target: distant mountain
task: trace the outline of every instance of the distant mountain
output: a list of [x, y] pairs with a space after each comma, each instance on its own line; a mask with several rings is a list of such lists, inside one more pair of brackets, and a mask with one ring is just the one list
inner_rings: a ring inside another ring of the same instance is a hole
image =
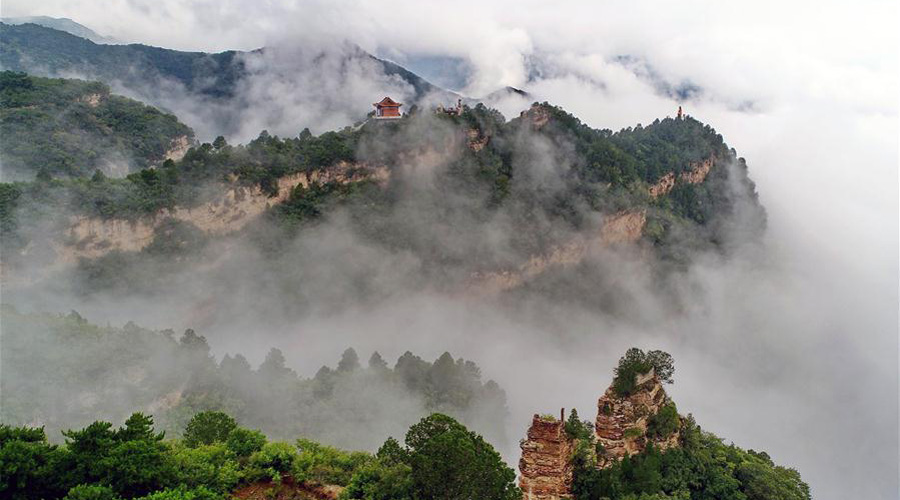
[[130, 99], [110, 94], [110, 88], [99, 82], [40, 78], [12, 72], [0, 72], [0, 132], [4, 140], [0, 143], [3, 180], [33, 180], [38, 172], [55, 177], [79, 177], [93, 174], [96, 169], [112, 176], [121, 177], [135, 170], [158, 164], [168, 157], [180, 158], [191, 144], [193, 132], [173, 116]]
[[237, 52], [231, 51], [214, 54], [198, 52], [182, 52], [137, 44], [123, 45], [107, 45], [94, 43], [90, 39], [35, 24], [3, 25], [0, 31], [0, 69], [20, 71], [43, 76], [54, 76], [80, 74], [94, 78], [106, 83], [118, 82], [127, 88], [139, 88], [142, 82], [162, 77], [180, 82], [190, 91], [213, 97], [227, 97], [233, 94], [235, 82], [244, 74], [244, 67], [236, 58]]
[[6, 17], [0, 18], [0, 22], [11, 25], [18, 25], [31, 23], [48, 28], [66, 32], [79, 37], [87, 39], [95, 43], [102, 44], [113, 44], [122, 43], [111, 37], [103, 36], [99, 34], [87, 27], [67, 18], [56, 18], [45, 16], [27, 16], [23, 17]]
[[265, 128], [279, 134], [294, 135], [305, 127], [327, 130], [362, 119], [377, 99], [389, 94], [405, 103], [406, 109], [429, 100], [455, 102], [457, 95], [438, 87], [399, 65], [375, 57], [352, 44], [324, 47], [272, 47], [248, 52], [228, 51], [219, 53], [185, 52], [137, 44], [105, 45], [62, 31], [32, 24], [4, 25], [0, 33], [0, 68], [51, 77], [76, 75], [110, 84], [113, 90], [173, 112], [210, 140], [218, 134], [245, 140]]

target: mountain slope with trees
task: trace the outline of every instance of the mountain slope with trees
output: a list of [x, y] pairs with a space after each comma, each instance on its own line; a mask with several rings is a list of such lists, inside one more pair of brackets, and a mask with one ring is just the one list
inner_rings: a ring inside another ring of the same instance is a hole
[[[58, 76], [70, 74], [82, 74], [109, 84], [116, 83], [129, 89], [147, 102], [153, 102], [152, 89], [147, 89], [147, 83], [159, 81], [176, 82], [198, 98], [205, 97], [224, 103], [235, 96], [250, 71], [246, 63], [246, 55], [263, 53], [266, 49], [258, 49], [252, 52], [228, 51], [218, 53], [186, 52], [138, 44], [118, 45], [99, 44], [62, 31], [32, 24], [11, 25], [3, 24], [0, 33], [0, 69], [20, 71], [46, 76]], [[450, 94], [401, 66], [374, 56], [354, 46], [345, 51], [346, 63], [354, 60], [372, 64], [387, 76], [399, 78], [414, 90], [414, 103], [427, 95], [437, 93]]]
[[52, 435], [70, 425], [86, 425], [99, 417], [119, 421], [135, 410], [154, 416], [159, 425], [173, 437], [179, 433], [194, 413], [207, 410], [225, 411], [247, 425], [262, 429], [269, 437], [290, 438], [301, 435], [340, 446], [374, 450], [384, 438], [377, 433], [397, 433], [432, 411], [446, 413], [479, 430], [497, 445], [505, 445], [506, 394], [493, 380], [483, 381], [479, 367], [471, 361], [454, 358], [447, 352], [434, 361], [427, 361], [407, 351], [391, 366], [376, 352], [363, 362], [352, 348], [346, 350], [334, 367], [322, 366], [311, 379], [296, 374], [282, 350], [272, 348], [255, 369], [242, 354], [227, 354], [217, 361], [211, 354], [206, 338], [189, 329], [178, 336], [172, 330], [152, 331], [130, 323], [120, 328], [93, 325], [79, 315], [22, 314], [5, 305], [0, 315], [3, 331], [3, 348], [0, 356], [4, 369], [0, 387], [0, 421], [9, 424], [38, 423]]
[[173, 116], [130, 99], [111, 94], [109, 88], [101, 83], [67, 79], [48, 79], [3, 70], [0, 74], [0, 133], [3, 137], [0, 147], [4, 180], [33, 180], [37, 174], [46, 177], [85, 177], [99, 171], [109, 176], [121, 177], [134, 171], [161, 164], [167, 155], [175, 150], [182, 155], [193, 139], [193, 131]]

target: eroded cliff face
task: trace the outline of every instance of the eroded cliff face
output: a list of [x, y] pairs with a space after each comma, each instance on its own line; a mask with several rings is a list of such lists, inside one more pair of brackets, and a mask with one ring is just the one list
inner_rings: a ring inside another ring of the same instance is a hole
[[388, 168], [346, 163], [341, 163], [330, 168], [309, 173], [299, 173], [283, 177], [277, 181], [277, 193], [270, 197], [258, 186], [232, 186], [216, 199], [195, 207], [176, 207], [172, 210], [164, 209], [152, 216], [134, 220], [73, 216], [64, 232], [62, 237], [52, 242], [59, 263], [71, 263], [80, 258], [96, 258], [115, 250], [124, 251], [140, 251], [153, 241], [157, 230], [163, 222], [173, 219], [191, 224], [209, 235], [223, 235], [235, 232], [241, 229], [271, 206], [285, 201], [297, 186], [307, 187], [311, 184], [333, 182], [346, 183], [364, 180], [386, 181], [389, 175]]
[[642, 210], [620, 212], [606, 217], [598, 233], [591, 237], [579, 236], [568, 242], [554, 247], [547, 253], [533, 256], [516, 269], [475, 273], [470, 280], [466, 291], [480, 295], [488, 295], [498, 293], [515, 288], [543, 273], [553, 266], [568, 266], [578, 264], [593, 250], [619, 244], [635, 243], [640, 239], [646, 222], [646, 212]]
[[716, 160], [714, 156], [697, 163], [692, 163], [689, 170], [681, 173], [679, 177], [683, 181], [692, 184], [697, 184], [703, 182], [706, 178], [714, 164]]
[[[679, 445], [679, 435], [677, 431], [665, 438], [648, 438], [647, 431], [649, 420], [671, 401], [666, 394], [658, 377], [652, 372], [636, 376], [636, 390], [629, 396], [619, 396], [611, 385], [599, 399], [593, 439], [603, 447], [598, 451], [596, 465], [599, 469], [608, 467], [625, 456], [642, 452], [651, 441], [660, 450]], [[535, 415], [526, 437], [520, 444], [522, 454], [519, 464], [520, 477], [519, 484], [523, 494], [523, 500], [552, 500], [572, 498], [571, 488], [573, 477], [572, 457], [577, 442], [566, 435], [563, 419]]]
[[187, 135], [182, 135], [174, 138], [164, 156], [164, 160], [169, 160], [177, 161], [182, 159], [190, 148], [191, 146], [191, 142]]
[[678, 432], [664, 439], [649, 439], [646, 432], [648, 419], [659, 412], [661, 408], [670, 402], [659, 380], [652, 372], [637, 378], [638, 390], [633, 394], [624, 398], [617, 395], [611, 385], [598, 401], [598, 412], [595, 425], [595, 435], [597, 442], [603, 446], [605, 454], [598, 457], [598, 463], [602, 468], [622, 458], [627, 454], [631, 455], [642, 452], [649, 442], [653, 441], [656, 447], [661, 450], [678, 445]]
[[573, 471], [570, 458], [573, 451], [573, 442], [567, 435], [564, 429], [564, 420], [546, 416], [534, 415], [532, 423], [527, 433], [527, 438], [520, 443], [522, 454], [519, 464], [520, 475], [519, 484], [524, 500], [546, 500], [571, 499], [571, 488]]
[[[698, 184], [704, 182], [709, 173], [716, 161], [716, 156], [711, 156], [705, 160], [695, 163], [691, 163], [688, 170], [682, 172], [677, 178], [678, 181], [690, 184]], [[648, 188], [651, 198], [655, 199], [661, 196], [668, 194], [676, 185], [676, 177], [673, 171], [660, 178], [660, 179]]]
[[521, 112], [520, 117], [525, 118], [531, 122], [532, 127], [536, 130], [541, 128], [549, 122], [551, 118], [551, 113], [549, 107], [535, 103], [527, 110]]

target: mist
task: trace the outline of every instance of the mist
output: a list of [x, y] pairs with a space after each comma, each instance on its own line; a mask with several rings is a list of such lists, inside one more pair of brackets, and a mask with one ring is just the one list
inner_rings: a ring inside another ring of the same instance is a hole
[[[565, 108], [593, 127], [617, 129], [673, 114], [679, 103], [655, 82], [615, 59], [628, 54], [646, 61], [670, 87], [689, 82], [701, 89], [683, 103], [688, 113], [713, 126], [747, 161], [769, 224], [761, 242], [744, 244], [726, 257], [706, 252], [660, 286], [653, 263], [614, 248], [590, 256], [549, 301], [529, 292], [488, 300], [451, 294], [419, 276], [429, 270], [416, 255], [392, 253], [367, 241], [340, 213], [298, 240], [275, 265], [246, 244], [215, 243], [207, 255], [224, 255], [219, 271], [178, 277], [165, 294], [81, 297], [67, 289], [4, 295], [19, 308], [63, 312], [74, 308], [95, 323], [134, 321], [149, 328], [195, 328], [208, 339], [214, 355], [243, 353], [255, 367], [273, 346], [283, 350], [291, 368], [308, 378], [351, 345], [364, 356], [375, 349], [391, 361], [407, 350], [431, 360], [445, 351], [474, 361], [507, 392], [510, 445], [500, 451], [509, 464], [517, 461], [516, 437], [523, 436], [532, 415], [575, 406], [583, 417], [595, 416], [597, 399], [610, 383], [616, 360], [631, 346], [666, 350], [676, 359], [675, 385], [667, 388], [682, 413], [692, 413], [703, 427], [743, 447], [766, 450], [776, 462], [799, 469], [817, 499], [898, 498], [898, 183], [897, 60], [896, 5], [887, 2], [733, 6], [700, 1], [669, 8], [640, 2], [626, 9], [565, 3], [551, 8], [534, 5], [446, 6], [447, 13], [426, 21], [426, 6], [394, 1], [390, 23], [378, 14], [382, 4], [302, 2], [255, 7], [251, 20], [240, 14], [251, 7], [236, 0], [217, 11], [170, 1], [148, 10], [143, 2], [47, 3], [4, 2], [4, 15], [70, 16], [104, 35], [174, 48], [212, 50], [299, 46], [321, 35], [348, 40], [377, 55], [457, 57], [469, 63], [464, 94], [478, 97], [509, 84]], [[237, 141], [255, 137], [261, 129], [292, 136], [307, 126], [317, 132], [349, 125], [383, 93], [405, 99], [410, 89], [362, 64], [335, 80], [333, 71], [299, 77], [305, 54], [288, 50], [282, 55], [258, 55], [259, 72], [242, 90], [246, 105], [227, 135]], [[459, 219], [451, 222], [480, 231], [466, 237], [442, 239], [421, 199], [409, 198], [398, 219], [413, 217], [415, 233], [461, 253], [479, 249], [500, 263], [527, 257], [510, 251], [516, 222], [499, 218], [478, 227]], [[599, 280], [619, 301], [612, 311], [586, 305], [572, 290], [595, 288]], [[206, 117], [188, 95], [165, 106], [193, 126]], [[293, 274], [287, 282], [305, 284], [296, 304], [275, 295], [282, 273]], [[546, 151], [533, 171], [549, 175], [566, 155], [566, 151]], [[436, 192], [428, 165], [417, 159], [408, 164], [421, 184]], [[531, 103], [512, 98], [496, 105], [510, 119]], [[304, 17], [319, 20], [298, 36], [292, 26]], [[205, 299], [218, 303], [211, 313], [197, 314], [195, 305]], [[361, 298], [357, 286], [362, 275], [369, 286]], [[197, 128], [202, 139], [214, 133]]]

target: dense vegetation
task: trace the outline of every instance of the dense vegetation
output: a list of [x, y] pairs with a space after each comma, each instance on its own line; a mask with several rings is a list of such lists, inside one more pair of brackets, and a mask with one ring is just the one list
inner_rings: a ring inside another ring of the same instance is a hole
[[[33, 182], [2, 186], [0, 213], [6, 248], [17, 249], [28, 242], [27, 228], [39, 226], [39, 220], [60, 221], [62, 213], [132, 220], [173, 206], [192, 207], [224, 192], [224, 184], [259, 185], [265, 193], [274, 194], [278, 178], [293, 173], [320, 170], [342, 162], [389, 166], [392, 178], [384, 189], [364, 185], [320, 185], [296, 189], [288, 202], [272, 209], [269, 220], [276, 227], [295, 229], [331, 213], [337, 204], [347, 209], [358, 233], [378, 244], [445, 264], [504, 267], [557, 244], [573, 231], [588, 229], [596, 222], [596, 214], [643, 208], [649, 210], [645, 238], [665, 249], [666, 243], [689, 238], [693, 245], [716, 244], [722, 239], [722, 224], [734, 211], [728, 168], [714, 168], [706, 182], [695, 185], [679, 183], [671, 194], [651, 201], [645, 187], [667, 171], [679, 172], [709, 154], [730, 162], [734, 155], [712, 129], [691, 118], [660, 120], [651, 125], [615, 132], [591, 129], [560, 109], [544, 104], [507, 123], [499, 113], [478, 104], [458, 117], [418, 113], [393, 123], [372, 123], [314, 136], [305, 130], [294, 138], [281, 138], [264, 133], [246, 145], [228, 145], [223, 137], [190, 150], [183, 159], [117, 179], [97, 174], [89, 179], [39, 179]], [[505, 234], [508, 251], [499, 256], [490, 240], [476, 235], [489, 232], [492, 221], [503, 219], [515, 227], [529, 229]], [[421, 182], [422, 173], [405, 166], [431, 151], [443, 153], [427, 184]], [[275, 230], [253, 240], [272, 249], [284, 248]], [[465, 146], [466, 137], [473, 132], [485, 144], [480, 150]], [[549, 113], [550, 120], [537, 130], [532, 123], [534, 113]], [[739, 174], [750, 197], [755, 195], [744, 166]]]
[[99, 170], [120, 175], [161, 163], [176, 138], [191, 139], [193, 132], [174, 117], [133, 100], [111, 94], [107, 86], [97, 82], [41, 78], [3, 70], [0, 74], [0, 146], [4, 178], [32, 180], [35, 175], [65, 177], [88, 176]]
[[95, 326], [74, 313], [68, 315], [22, 314], [5, 305], [0, 317], [3, 327], [3, 347], [0, 357], [5, 372], [0, 383], [0, 421], [16, 425], [40, 421], [52, 434], [70, 425], [85, 425], [100, 416], [119, 421], [136, 409], [152, 413], [168, 435], [178, 435], [194, 413], [209, 410], [225, 411], [244, 424], [262, 429], [270, 436], [285, 438], [301, 435], [341, 446], [375, 449], [384, 435], [398, 433], [422, 416], [435, 411], [453, 415], [488, 436], [494, 443], [505, 444], [506, 395], [494, 381], [482, 382], [479, 367], [470, 361], [455, 359], [447, 353], [430, 363], [408, 352], [399, 357], [392, 369], [376, 352], [363, 367], [355, 351], [348, 348], [334, 368], [323, 366], [313, 378], [304, 378], [288, 367], [284, 353], [273, 348], [255, 370], [242, 355], [226, 355], [218, 362], [212, 357], [206, 339], [190, 330], [177, 337], [173, 331], [150, 331], [131, 324], [121, 328]]
[[636, 376], [649, 373], [652, 369], [657, 378], [663, 383], [673, 383], [672, 376], [674, 372], [674, 361], [670, 354], [657, 350], [645, 352], [637, 348], [630, 348], [620, 360], [616, 368], [613, 383], [613, 388], [619, 396], [629, 396], [637, 389]]
[[[599, 470], [595, 464], [604, 451], [602, 447], [594, 445], [589, 431], [572, 431], [579, 436], [573, 461], [574, 471], [573, 492], [577, 500], [811, 500], [810, 491], [796, 470], [776, 465], [766, 453], [742, 449], [732, 444], [727, 446], [720, 438], [703, 431], [690, 415], [679, 422], [679, 446], [660, 451], [650, 442], [643, 452], [623, 459]], [[660, 419], [669, 419], [675, 411], [673, 406]], [[591, 426], [588, 421], [582, 426]]]
[[202, 412], [190, 419], [183, 440], [165, 440], [165, 434], [154, 431], [152, 418], [139, 413], [132, 414], [119, 429], [108, 422], [96, 421], [81, 430], [64, 431], [65, 445], [50, 444], [43, 428], [0, 426], [0, 497], [13, 500], [40, 499], [95, 500], [140, 499], [153, 500], [224, 500], [243, 487], [262, 487], [262, 498], [274, 498], [285, 490], [302, 499], [304, 489], [322, 485], [344, 487], [340, 499], [381, 500], [478, 498], [488, 500], [513, 500], [521, 496], [513, 482], [516, 476], [487, 442], [448, 416], [435, 413], [412, 426], [407, 433], [404, 447], [390, 437], [374, 456], [363, 452], [347, 452], [300, 437], [294, 443], [269, 441], [261, 432], [240, 426], [226, 413]]

